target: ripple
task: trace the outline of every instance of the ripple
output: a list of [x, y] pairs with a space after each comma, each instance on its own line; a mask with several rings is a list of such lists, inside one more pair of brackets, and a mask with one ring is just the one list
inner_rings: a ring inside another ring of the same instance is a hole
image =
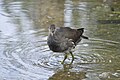
[[[49, 53], [45, 51], [49, 49], [48, 48], [47, 46], [42, 46], [47, 44], [45, 44], [45, 41], [41, 42], [21, 42], [17, 41], [19, 42], [12, 42], [6, 43], [6, 46], [3, 53], [4, 54], [4, 58], [1, 59], [4, 59], [5, 63], [2, 65], [7, 64], [8, 67], [9, 65], [9, 68], [14, 69], [16, 71], [20, 72], [21, 75], [26, 75], [33, 78], [34, 80], [34, 78], [39, 79], [44, 79], [50, 76], [50, 74], [51, 76], [53, 72], [50, 70], [45, 69], [45, 67], [39, 66], [37, 66], [33, 65], [35, 61], [37, 61], [41, 59], [42, 60], [43, 58], [43, 62], [46, 58], [48, 58], [49, 55], [48, 54]], [[47, 55], [47, 57], [45, 57], [47, 53], [48, 57]], [[38, 71], [39, 69], [39, 73]]]
[[[63, 65], [61, 65], [60, 61], [63, 60], [63, 54], [59, 53], [55, 53], [49, 50], [48, 46], [47, 45], [46, 40], [37, 41], [26, 40], [28, 41], [11, 41], [5, 42], [1, 40], [0, 47], [4, 47], [4, 51], [2, 57], [0, 57], [0, 59], [4, 62], [0, 64], [3, 65], [4, 68], [10, 71], [11, 70], [15, 71], [14, 73], [18, 72], [20, 76], [27, 76], [28, 78], [35, 79], [46, 79], [54, 73], [53, 71], [64, 68], [63, 67]], [[119, 42], [107, 40], [95, 39], [92, 39], [88, 40], [84, 40], [76, 46], [75, 51], [73, 52], [75, 56], [75, 60], [72, 66], [72, 69], [69, 69], [75, 72], [82, 71], [86, 71], [90, 72], [94, 71], [94, 67], [98, 66], [101, 64], [113, 64], [115, 60], [119, 58], [118, 55], [116, 58], [116, 54], [112, 54], [115, 53], [117, 53], [117, 50], [119, 46]], [[69, 63], [71, 59], [71, 55], [66, 61], [66, 63]], [[115, 50], [111, 50], [111, 48], [113, 49]], [[11, 74], [10, 76], [12, 76]]]
[[[2, 50], [4, 50], [1, 55], [0, 60], [4, 61], [2, 62], [4, 63], [0, 63], [3, 67], [9, 71], [11, 70], [14, 71], [14, 75], [16, 72], [21, 76], [27, 76], [28, 78], [35, 79], [46, 79], [54, 73], [53, 71], [64, 68], [64, 65], [61, 65], [60, 61], [62, 61], [64, 57], [63, 53], [57, 53], [50, 51], [47, 45], [46, 36], [41, 36], [31, 40], [30, 36], [31, 38], [35, 37], [31, 34], [38, 35], [36, 34], [40, 31], [35, 31], [29, 30], [31, 31], [24, 32], [23, 35], [28, 37], [22, 37], [26, 39], [24, 40], [20, 40], [15, 38], [17, 37], [8, 38], [6, 37], [1, 39], [0, 46]], [[109, 40], [105, 40], [101, 39], [90, 38], [89, 40], [82, 40], [76, 47], [74, 51], [75, 59], [71, 69], [70, 70], [75, 72], [82, 71], [86, 71], [90, 72], [94, 71], [94, 67], [101, 65], [108, 64], [114, 64], [114, 62], [118, 60], [120, 56], [117, 55], [118, 53], [117, 51], [119, 50], [119, 42]], [[69, 57], [65, 62], [65, 64], [70, 62], [71, 58], [71, 56], [69, 56]], [[103, 65], [101, 69], [104, 69]], [[116, 54], [117, 56], [116, 58]], [[10, 76], [12, 76], [11, 74]], [[4, 41], [5, 40], [7, 41]], [[2, 49], [3, 48], [5, 49]]]
[[96, 64], [111, 63], [115, 63], [113, 62], [118, 59], [115, 57], [117, 53], [118, 55], [119, 46], [119, 42], [109, 40], [97, 39], [91, 38], [90, 40], [81, 42], [76, 48], [75, 52], [73, 53], [75, 53], [75, 57], [76, 57], [75, 63], [80, 64], [94, 64], [92, 63]]

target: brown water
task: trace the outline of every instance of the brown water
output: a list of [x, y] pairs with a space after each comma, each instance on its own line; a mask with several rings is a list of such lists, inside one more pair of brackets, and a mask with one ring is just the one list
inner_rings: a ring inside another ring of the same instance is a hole
[[[81, 0], [0, 0], [0, 80], [120, 80], [120, 1], [118, 0]], [[81, 27], [85, 28], [85, 34], [91, 39], [87, 40], [82, 40], [75, 49], [74, 53], [75, 59], [72, 65], [68, 65], [71, 59], [71, 57], [68, 58], [63, 66], [60, 62], [64, 59], [64, 54], [59, 53], [55, 53], [49, 50], [46, 42], [48, 33], [48, 26], [53, 23], [59, 26], [65, 26], [75, 28], [81, 28]]]

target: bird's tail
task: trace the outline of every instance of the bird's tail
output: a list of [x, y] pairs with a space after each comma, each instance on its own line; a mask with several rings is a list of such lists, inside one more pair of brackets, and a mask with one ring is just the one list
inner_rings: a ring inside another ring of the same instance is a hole
[[81, 37], [85, 39], [89, 39], [89, 38], [83, 35]]
[[82, 33], [84, 32], [84, 28], [79, 28], [81, 29], [76, 29]]
[[[79, 28], [81, 29], [76, 29], [81, 32], [82, 35], [84, 31], [84, 28]], [[89, 38], [83, 35], [80, 36], [85, 39], [89, 39]]]

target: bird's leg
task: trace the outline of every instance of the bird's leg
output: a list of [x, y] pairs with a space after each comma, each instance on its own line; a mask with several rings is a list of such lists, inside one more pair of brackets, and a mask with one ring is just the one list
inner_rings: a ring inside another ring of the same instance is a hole
[[64, 60], [60, 63], [63, 64], [64, 62], [67, 58], [67, 53], [65, 53]]
[[71, 57], [72, 55], [72, 60], [70, 64], [72, 64], [74, 60], [74, 56], [72, 52], [70, 50]]

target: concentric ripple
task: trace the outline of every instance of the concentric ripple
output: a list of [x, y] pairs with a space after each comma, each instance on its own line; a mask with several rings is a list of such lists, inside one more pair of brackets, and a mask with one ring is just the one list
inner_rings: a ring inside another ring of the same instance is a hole
[[[75, 53], [77, 59], [76, 60], [77, 63], [96, 63], [94, 64], [99, 63], [110, 63], [115, 62], [113, 61], [119, 59], [117, 58], [116, 57], [117, 53], [118, 55], [119, 46], [119, 42], [113, 41], [108, 40], [96, 39], [91, 38], [90, 41], [85, 41], [77, 46]], [[110, 49], [112, 48], [113, 50]]]
[[[14, 75], [16, 72], [20, 74], [19, 75], [23, 76], [27, 76], [26, 79], [30, 78], [33, 79], [41, 79], [45, 80], [54, 73], [53, 71], [63, 67], [60, 63], [63, 59], [64, 55], [60, 53], [55, 53], [49, 50], [49, 49], [46, 42], [47, 42], [46, 39], [42, 39], [44, 40], [36, 41], [29, 41], [31, 40], [23, 41], [5, 41], [5, 42], [1, 40], [1, 44], [0, 42], [1, 48], [3, 47], [4, 49], [2, 57], [0, 57], [0, 59], [4, 62], [0, 64], [4, 66], [4, 69], [10, 70], [14, 70]], [[112, 41], [108, 40], [96, 39], [91, 39], [89, 40], [84, 40], [76, 46], [75, 51], [73, 52], [75, 56], [74, 64], [72, 68], [72, 70], [76, 72], [77, 71], [86, 70], [90, 71], [93, 70], [93, 67], [97, 66], [100, 64], [111, 64], [115, 61], [120, 58], [120, 56], [116, 56], [118, 52], [119, 42]], [[69, 57], [65, 63], [69, 63], [71, 59], [70, 55]], [[9, 76], [11, 79], [12, 74]], [[114, 50], [109, 50], [112, 48]], [[13, 77], [14, 79], [14, 76]]]
[[[35, 42], [37, 43], [33, 42], [34, 43], [30, 42], [22, 42], [18, 41], [14, 42], [10, 42], [5, 44], [4, 47], [5, 48], [3, 54], [5, 56], [0, 59], [4, 61], [4, 64], [2, 64], [6, 69], [10, 68], [8, 69], [12, 69], [18, 72], [23, 75], [26, 75], [33, 78], [34, 80], [34, 78], [41, 79], [43, 78], [43, 80], [49, 76], [51, 75], [52, 71], [48, 70], [45, 70], [45, 66], [44, 68], [40, 66], [39, 67], [34, 65], [32, 65], [36, 62], [37, 64], [38, 59], [44, 59], [46, 54], [48, 54], [44, 51], [49, 49], [46, 47], [48, 46], [44, 46], [46, 41], [44, 42], [45, 41], [41, 42]], [[47, 56], [46, 57], [46, 58], [50, 56], [49, 55]], [[7, 64], [7, 66], [5, 66], [3, 65]]]

